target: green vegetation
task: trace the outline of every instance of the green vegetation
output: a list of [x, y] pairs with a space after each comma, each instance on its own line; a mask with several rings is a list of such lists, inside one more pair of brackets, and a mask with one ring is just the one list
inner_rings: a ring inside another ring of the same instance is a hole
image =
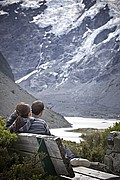
[[[3, 180], [43, 180], [56, 180], [60, 178], [53, 176], [55, 177], [46, 174], [43, 169], [42, 162], [41, 160], [45, 157], [45, 155], [40, 153], [28, 158], [29, 157], [24, 158], [14, 152], [11, 151], [11, 147], [13, 143], [17, 140], [17, 135], [15, 134], [11, 134], [6, 128], [5, 123], [5, 119], [3, 119], [0, 115], [0, 179]], [[38, 157], [39, 155], [39, 159], [38, 161]]]
[[77, 143], [69, 141], [64, 141], [65, 144], [73, 151], [75, 155], [84, 158], [86, 158], [91, 161], [95, 161], [102, 162], [103, 164], [104, 157], [107, 147], [107, 136], [109, 132], [114, 131], [120, 131], [120, 122], [116, 123], [115, 123], [113, 127], [109, 127], [109, 128], [103, 131], [104, 130], [90, 129], [91, 128], [83, 129], [78, 129], [73, 132], [78, 132], [82, 133], [82, 135], [81, 137], [85, 140], [80, 143]]
[[[17, 135], [15, 134], [11, 134], [6, 128], [5, 124], [5, 120], [1, 116], [0, 119], [0, 179], [3, 180], [52, 180], [56, 180], [60, 178], [54, 176], [50, 176], [45, 173], [43, 169], [42, 160], [45, 156], [44, 154], [39, 153], [28, 159], [28, 157], [24, 158], [14, 152], [11, 151], [11, 147], [13, 143], [17, 140]], [[78, 132], [82, 132], [82, 138], [85, 140], [80, 143], [77, 143], [68, 141], [64, 141], [64, 142], [75, 154], [77, 156], [89, 159], [91, 161], [96, 161], [103, 162], [103, 161], [107, 146], [107, 134], [112, 131], [120, 131], [120, 121], [119, 123], [115, 123], [113, 127], [109, 127], [109, 128], [103, 131], [104, 130], [91, 129], [87, 128], [86, 130], [84, 129], [79, 129], [75, 130]], [[39, 159], [38, 161], [38, 157], [39, 155]]]

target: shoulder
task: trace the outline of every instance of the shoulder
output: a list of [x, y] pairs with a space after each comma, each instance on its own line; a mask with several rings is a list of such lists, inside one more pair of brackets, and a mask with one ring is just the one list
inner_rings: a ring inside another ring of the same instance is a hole
[[34, 121], [39, 122], [37, 123], [47, 124], [46, 121], [40, 118], [34, 118]]
[[23, 118], [24, 122], [31, 122], [31, 123], [35, 121], [35, 118], [31, 117], [27, 117], [29, 118]]
[[17, 114], [15, 110], [10, 116], [10, 117], [15, 118], [17, 118]]

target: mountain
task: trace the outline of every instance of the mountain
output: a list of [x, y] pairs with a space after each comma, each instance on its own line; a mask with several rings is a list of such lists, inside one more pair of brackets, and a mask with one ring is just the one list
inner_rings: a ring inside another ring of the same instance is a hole
[[120, 106], [120, 2], [117, 0], [72, 0], [68, 1], [52, 0], [37, 0], [30, 1], [24, 0], [22, 1], [18, 0], [10, 1], [4, 0], [0, 2], [0, 49], [10, 66], [14, 75], [16, 81], [19, 85], [37, 98], [41, 97], [42, 100], [52, 109], [67, 116], [93, 116], [111, 118], [119, 118]]
[[14, 76], [10, 67], [8, 63], [3, 56], [1, 52], [0, 53], [0, 71], [7, 75], [9, 77], [14, 81]]
[[[14, 110], [16, 106], [19, 102], [23, 102], [25, 101], [26, 103], [33, 104], [31, 103], [37, 99], [31, 95], [24, 90], [18, 85], [10, 78], [11, 76], [11, 71], [10, 69], [10, 73], [6, 67], [5, 69], [6, 70], [5, 72], [7, 71], [10, 76], [10, 77], [5, 75], [4, 73], [0, 71], [0, 115], [1, 115], [7, 118]], [[46, 107], [44, 111], [43, 116], [42, 118], [47, 122], [50, 128], [70, 127], [71, 126], [65, 119], [65, 118], [58, 113], [55, 112]], [[2, 61], [2, 67], [5, 67], [6, 63], [7, 65], [5, 58], [3, 62], [3, 57], [1, 54], [0, 59], [0, 64]], [[3, 72], [5, 70], [3, 69], [2, 69]], [[1, 58], [2, 56], [2, 60]]]

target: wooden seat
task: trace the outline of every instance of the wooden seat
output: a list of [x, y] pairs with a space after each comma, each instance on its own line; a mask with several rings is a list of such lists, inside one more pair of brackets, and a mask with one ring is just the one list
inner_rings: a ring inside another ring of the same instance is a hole
[[41, 135], [26, 133], [20, 133], [22, 134], [18, 134], [18, 140], [14, 145], [14, 150], [17, 151], [23, 155], [30, 155], [35, 153], [42, 152], [46, 154], [45, 158], [43, 159], [44, 165], [44, 171], [51, 175], [65, 175], [70, 177], [74, 177], [74, 173], [71, 165], [68, 159], [66, 158], [65, 157], [65, 152], [60, 138], [59, 137], [51, 136]]
[[18, 134], [18, 141], [14, 144], [13, 149], [23, 155], [33, 155], [31, 154], [42, 152], [46, 154], [45, 158], [43, 159], [44, 165], [44, 170], [49, 174], [54, 176], [55, 175], [59, 176], [62, 179], [84, 180], [120, 180], [120, 178], [119, 176], [103, 172], [84, 167], [76, 167], [72, 168], [72, 167], [69, 160], [65, 157], [65, 152], [60, 138], [59, 137], [51, 136], [41, 135], [26, 133], [20, 133], [22, 134]]

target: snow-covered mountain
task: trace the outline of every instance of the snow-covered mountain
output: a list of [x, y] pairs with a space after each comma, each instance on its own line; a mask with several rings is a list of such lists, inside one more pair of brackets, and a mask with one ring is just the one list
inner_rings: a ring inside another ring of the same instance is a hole
[[1, 7], [0, 14], [0, 49], [10, 65], [17, 83], [26, 90], [38, 98], [43, 100], [50, 107], [64, 115], [87, 116], [100, 116], [119, 117], [120, 107], [120, 1], [116, 0], [45, 0], [31, 0], [4, 0], [0, 2]]

